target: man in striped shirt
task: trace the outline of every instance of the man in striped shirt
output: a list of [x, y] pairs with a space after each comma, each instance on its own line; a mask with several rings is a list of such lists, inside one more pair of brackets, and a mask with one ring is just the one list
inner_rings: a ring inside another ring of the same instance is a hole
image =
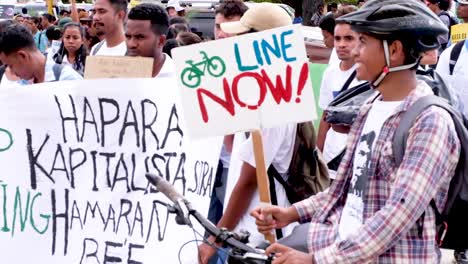
[[[425, 83], [416, 81], [416, 70], [423, 52], [437, 48], [437, 36], [447, 33], [447, 28], [424, 4], [416, 0], [374, 0], [366, 3], [360, 10], [342, 17], [338, 21], [350, 24], [355, 31], [360, 33], [360, 43], [354, 51], [357, 67], [357, 78], [368, 81], [380, 94], [363, 106], [349, 133], [345, 155], [338, 170], [337, 177], [328, 191], [299, 202], [288, 208], [271, 207], [266, 209], [257, 209], [252, 212], [261, 233], [287, 225], [292, 222], [310, 223], [307, 239], [307, 254], [279, 244], [274, 244], [267, 249], [267, 253], [276, 253], [275, 263], [439, 263], [441, 254], [436, 242], [435, 213], [429, 204], [433, 198], [440, 212], [444, 207], [451, 178], [454, 174], [460, 153], [460, 144], [450, 114], [438, 107], [430, 106], [418, 117], [409, 133], [403, 159], [400, 165], [396, 165], [392, 145], [392, 140], [402, 116], [417, 99], [433, 93]], [[265, 215], [272, 215], [274, 220], [270, 220]]]

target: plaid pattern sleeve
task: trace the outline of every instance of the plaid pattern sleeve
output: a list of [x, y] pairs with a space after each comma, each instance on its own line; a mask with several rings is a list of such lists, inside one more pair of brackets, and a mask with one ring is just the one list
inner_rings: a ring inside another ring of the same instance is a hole
[[[339, 198], [346, 194], [346, 183], [351, 175], [352, 166], [351, 153], [347, 153], [337, 175], [337, 183], [341, 188], [332, 186], [330, 195], [308, 200], [295, 205], [303, 220], [315, 216], [313, 211], [304, 208], [305, 206], [322, 207], [318, 222], [312, 222], [308, 239], [309, 250], [314, 256], [316, 263], [439, 263], [440, 253], [435, 241], [435, 215], [429, 204], [431, 199], [435, 199], [438, 207], [442, 209], [446, 199], [449, 183], [457, 164], [460, 151], [460, 145], [450, 114], [437, 107], [430, 107], [420, 115], [410, 131], [403, 160], [398, 168], [395, 163], [391, 144], [394, 133], [403, 112], [419, 97], [425, 95], [422, 88], [417, 90], [406, 100], [400, 110], [385, 122], [378, 139], [371, 160], [371, 171], [364, 203], [364, 223], [357, 231], [342, 241], [337, 242], [337, 225], [345, 200]], [[364, 113], [363, 117], [357, 119], [349, 136], [348, 148], [354, 149], [366, 118]], [[327, 204], [315, 201], [322, 197], [329, 198], [324, 200]]]
[[326, 207], [324, 206], [331, 202], [331, 198], [328, 192], [325, 191], [320, 193], [302, 201], [298, 202], [293, 205], [297, 211], [300, 217], [299, 222], [304, 223], [312, 221], [319, 215], [320, 209]]

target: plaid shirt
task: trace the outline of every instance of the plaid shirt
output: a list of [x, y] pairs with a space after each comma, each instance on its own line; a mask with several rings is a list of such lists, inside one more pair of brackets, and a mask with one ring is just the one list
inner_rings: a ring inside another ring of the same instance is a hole
[[337, 242], [338, 227], [341, 213], [345, 204], [352, 172], [354, 152], [372, 103], [365, 104], [350, 131], [345, 155], [339, 167], [337, 177], [328, 192], [323, 192], [294, 205], [300, 216], [300, 222], [311, 222], [308, 238], [309, 252], [314, 254], [315, 262], [321, 263], [440, 263], [440, 251], [435, 240], [435, 215], [429, 203], [434, 197], [440, 212], [444, 206], [451, 177], [453, 176], [460, 153], [460, 144], [451, 117], [446, 111], [436, 107], [429, 107], [418, 118], [410, 131], [403, 160], [399, 167], [396, 166], [392, 150], [392, 139], [403, 113], [419, 98], [433, 93], [424, 82], [419, 82], [416, 88], [384, 123], [371, 157], [367, 190], [363, 198], [364, 203], [363, 224], [358, 230], [343, 241]]

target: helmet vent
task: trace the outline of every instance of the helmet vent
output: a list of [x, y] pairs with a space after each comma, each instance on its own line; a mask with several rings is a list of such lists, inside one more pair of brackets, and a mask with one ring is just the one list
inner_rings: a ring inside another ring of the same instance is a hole
[[402, 5], [386, 5], [376, 10], [370, 15], [368, 16], [367, 20], [370, 21], [377, 21], [387, 19], [403, 18], [405, 17], [412, 16], [416, 15], [412, 9], [405, 7], [400, 6]]

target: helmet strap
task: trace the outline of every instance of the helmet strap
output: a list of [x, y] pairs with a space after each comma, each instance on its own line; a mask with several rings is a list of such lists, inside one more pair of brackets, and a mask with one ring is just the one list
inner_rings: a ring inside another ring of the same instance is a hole
[[396, 67], [390, 67], [390, 56], [388, 44], [387, 40], [383, 40], [384, 55], [385, 57], [386, 65], [382, 70], [381, 74], [379, 76], [372, 84], [373, 87], [378, 87], [384, 79], [389, 73], [406, 70], [410, 69], [419, 64], [421, 57], [418, 58], [415, 63], [405, 65], [401, 65]]

